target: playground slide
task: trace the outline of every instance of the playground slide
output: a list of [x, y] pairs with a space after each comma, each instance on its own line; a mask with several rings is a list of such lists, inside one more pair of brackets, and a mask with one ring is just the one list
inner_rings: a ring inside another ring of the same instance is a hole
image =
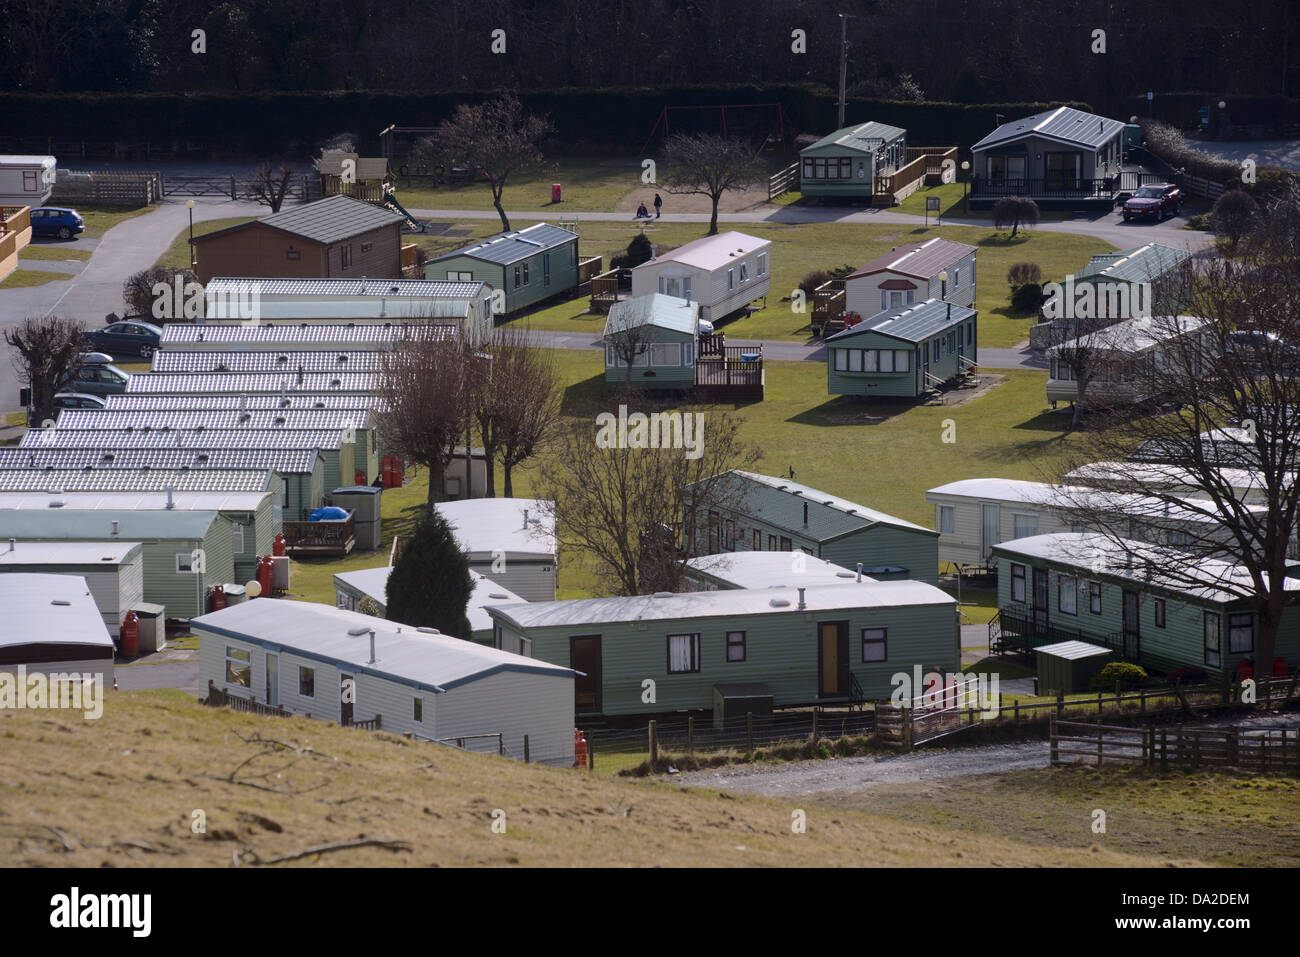
[[399, 203], [394, 194], [390, 193], [385, 197], [384, 204], [385, 206], [405, 216], [408, 224], [412, 230], [417, 230], [422, 233], [426, 231], [426, 225], [418, 220], [407, 210]]

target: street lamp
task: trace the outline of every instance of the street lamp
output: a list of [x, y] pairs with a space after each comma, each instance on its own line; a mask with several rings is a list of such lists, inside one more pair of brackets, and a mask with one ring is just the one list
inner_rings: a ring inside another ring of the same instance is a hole
[[946, 300], [946, 283], [948, 278], [948, 274], [946, 270], [943, 270], [937, 275], [941, 282], [941, 300]]
[[193, 231], [193, 211], [195, 207], [195, 200], [189, 199], [186, 204], [189, 214], [189, 231], [190, 267], [192, 271], [195, 267], [195, 260], [193, 242], [194, 242]]
[[970, 178], [969, 172], [970, 170], [970, 162], [965, 160], [961, 164], [961, 168], [963, 172], [963, 212], [968, 214], [968, 190]]

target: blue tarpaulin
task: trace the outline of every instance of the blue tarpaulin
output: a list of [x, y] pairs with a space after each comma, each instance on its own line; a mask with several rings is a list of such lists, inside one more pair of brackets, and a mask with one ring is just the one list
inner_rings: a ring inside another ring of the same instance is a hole
[[347, 515], [347, 510], [333, 506], [326, 506], [313, 510], [309, 516], [309, 521], [315, 522], [325, 520], [337, 520], [346, 519]]

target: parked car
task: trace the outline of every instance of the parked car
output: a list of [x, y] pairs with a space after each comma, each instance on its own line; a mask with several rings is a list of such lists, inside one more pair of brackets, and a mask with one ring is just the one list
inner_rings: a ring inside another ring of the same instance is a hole
[[158, 349], [162, 332], [161, 328], [153, 324], [136, 321], [123, 321], [111, 323], [100, 329], [87, 332], [85, 337], [95, 348], [114, 355], [123, 355], [138, 356], [148, 359]]
[[[55, 395], [53, 402], [53, 416], [56, 421], [62, 409], [103, 409], [107, 406], [105, 400], [101, 396], [71, 392], [61, 392]], [[43, 424], [34, 410], [28, 414], [28, 424], [30, 428], [39, 428]]]
[[1223, 355], [1227, 359], [1256, 375], [1269, 369], [1288, 376], [1300, 374], [1300, 348], [1286, 342], [1273, 333], [1260, 330], [1233, 330], [1225, 334]]
[[78, 356], [78, 362], [82, 365], [100, 365], [111, 364], [113, 360], [112, 356], [106, 353], [100, 352], [88, 352], [82, 353]]
[[33, 237], [56, 237], [63, 240], [67, 240], [84, 231], [86, 223], [75, 209], [55, 207], [41, 207], [31, 211], [30, 218]]
[[1183, 196], [1180, 188], [1172, 183], [1143, 185], [1124, 203], [1122, 213], [1124, 221], [1141, 218], [1149, 218], [1157, 221], [1175, 215], [1181, 211]]
[[102, 396], [112, 394], [122, 394], [126, 392], [129, 375], [113, 365], [101, 364], [85, 364], [72, 373], [61, 385], [61, 391]]

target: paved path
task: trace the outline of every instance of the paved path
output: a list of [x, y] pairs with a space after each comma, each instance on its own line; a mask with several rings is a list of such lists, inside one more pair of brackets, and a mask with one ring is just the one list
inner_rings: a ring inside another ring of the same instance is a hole
[[119, 665], [114, 669], [119, 690], [174, 689], [199, 697], [201, 690], [199, 672], [199, 662], [195, 661], [175, 661]]

